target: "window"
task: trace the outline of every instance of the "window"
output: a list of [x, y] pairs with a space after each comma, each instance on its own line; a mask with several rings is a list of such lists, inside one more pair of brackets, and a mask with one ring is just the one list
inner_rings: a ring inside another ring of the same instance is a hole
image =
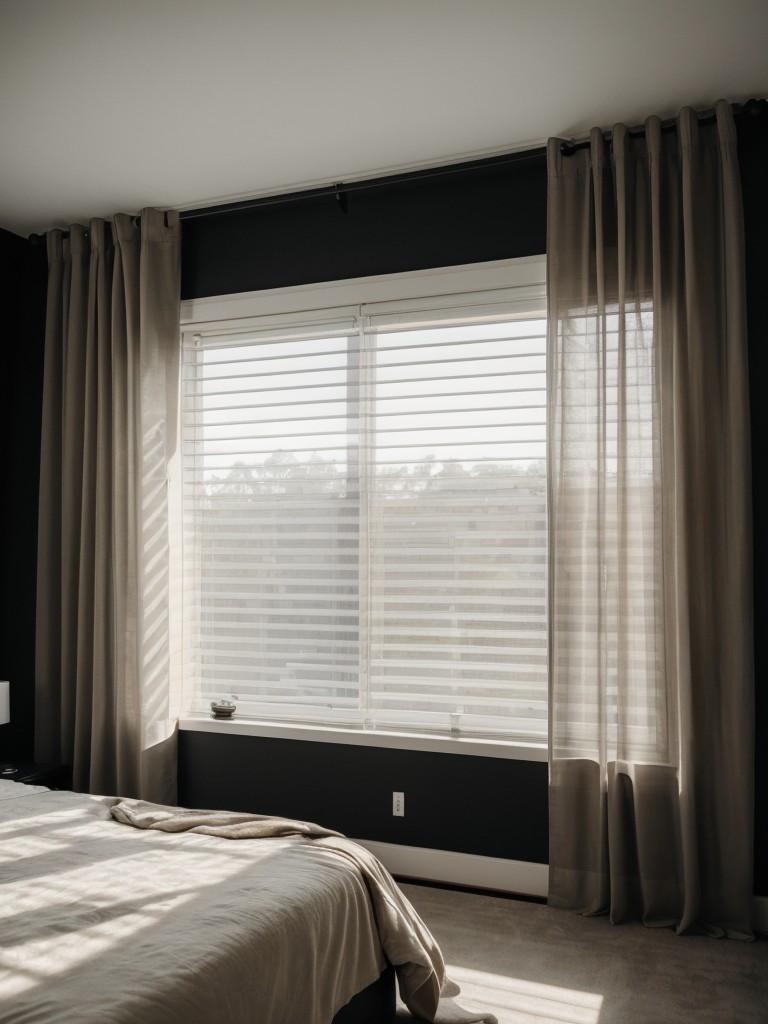
[[255, 295], [265, 314], [202, 321], [200, 312], [184, 330], [182, 402], [185, 675], [193, 706], [202, 710], [213, 697], [236, 692], [242, 711], [263, 718], [482, 736], [541, 743], [546, 737], [547, 649], [546, 393], [543, 261], [528, 262]]

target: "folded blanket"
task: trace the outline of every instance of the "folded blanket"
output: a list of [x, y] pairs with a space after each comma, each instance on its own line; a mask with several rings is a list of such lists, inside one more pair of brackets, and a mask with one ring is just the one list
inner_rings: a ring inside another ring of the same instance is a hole
[[126, 799], [114, 804], [110, 809], [113, 819], [132, 827], [176, 833], [184, 831], [230, 839], [250, 839], [293, 836], [317, 844], [352, 863], [364, 878], [371, 896], [380, 942], [387, 959], [395, 966], [401, 998], [414, 1016], [436, 1024], [498, 1024], [494, 1015], [475, 1015], [456, 1005], [451, 998], [459, 993], [459, 987], [446, 977], [444, 961], [438, 945], [424, 923], [381, 863], [369, 851], [338, 833], [311, 823], [248, 813], [188, 809]]
[[255, 814], [224, 811], [198, 810], [154, 804], [143, 801], [124, 799], [110, 807], [112, 816], [120, 822], [137, 828], [158, 830], [168, 832], [191, 832], [235, 839], [299, 836], [305, 836], [309, 838], [334, 837], [343, 838], [341, 834], [312, 823]]

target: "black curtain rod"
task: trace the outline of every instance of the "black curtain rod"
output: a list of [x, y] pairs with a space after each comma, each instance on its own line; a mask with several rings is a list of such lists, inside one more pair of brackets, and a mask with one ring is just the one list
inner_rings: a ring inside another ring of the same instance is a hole
[[352, 182], [339, 182], [329, 185], [287, 193], [258, 197], [233, 203], [181, 211], [180, 220], [189, 220], [216, 215], [241, 212], [265, 206], [277, 205], [310, 199], [334, 196], [346, 213], [345, 195], [351, 192], [358, 192], [458, 174], [464, 174], [544, 156], [547, 152], [543, 146], [535, 149], [520, 151], [488, 158]]
[[[762, 105], [766, 102], [755, 99], [751, 99], [743, 104], [732, 104], [732, 110], [735, 117], [747, 114], [755, 117], [761, 115]], [[577, 140], [564, 140], [560, 146], [560, 150], [563, 155], [569, 156], [580, 150], [587, 148], [591, 145], [591, 141], [589, 137]], [[670, 131], [676, 129], [679, 120], [675, 117], [663, 120], [661, 124], [662, 131]], [[631, 136], [639, 136], [645, 133], [645, 125], [637, 125], [629, 128], [627, 133]], [[699, 124], [705, 124], [714, 123], [717, 115], [713, 112], [699, 117]], [[605, 141], [612, 141], [612, 130], [608, 129], [602, 132]]]

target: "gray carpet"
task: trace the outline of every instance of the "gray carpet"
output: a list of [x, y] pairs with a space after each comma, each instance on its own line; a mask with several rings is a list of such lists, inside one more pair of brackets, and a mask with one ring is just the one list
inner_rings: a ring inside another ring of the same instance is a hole
[[[466, 1008], [494, 1013], [500, 1024], [677, 1024], [690, 1021], [699, 1024], [768, 1024], [768, 941], [763, 937], [752, 943], [695, 936], [677, 937], [671, 929], [651, 929], [632, 923], [613, 927], [605, 917], [589, 918], [537, 904], [403, 883], [402, 888], [441, 945], [451, 977], [463, 988], [457, 1002]], [[413, 1021], [404, 1010], [398, 1009], [398, 1020]]]

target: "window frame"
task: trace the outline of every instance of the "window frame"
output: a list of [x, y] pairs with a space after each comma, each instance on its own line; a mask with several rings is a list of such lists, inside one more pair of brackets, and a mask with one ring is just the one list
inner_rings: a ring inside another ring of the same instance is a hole
[[[402, 309], [456, 308], [481, 292], [484, 302], [493, 302], [494, 294], [514, 288], [526, 310], [534, 303], [545, 313], [546, 308], [545, 255], [486, 263], [299, 286], [182, 301], [181, 329], [183, 342], [196, 334], [248, 330], [255, 319], [261, 326], [314, 323], [326, 318], [331, 322], [358, 315], [360, 305], [365, 303], [366, 315], [383, 315]], [[372, 729], [341, 723], [286, 722], [240, 715], [233, 721], [214, 721], [202, 710], [190, 711], [191, 699], [185, 690], [182, 667], [182, 706], [186, 709], [179, 723], [182, 729], [235, 732], [245, 734], [425, 750], [435, 750], [546, 761], [548, 741], [532, 742], [495, 736], [458, 736], [379, 727]]]

